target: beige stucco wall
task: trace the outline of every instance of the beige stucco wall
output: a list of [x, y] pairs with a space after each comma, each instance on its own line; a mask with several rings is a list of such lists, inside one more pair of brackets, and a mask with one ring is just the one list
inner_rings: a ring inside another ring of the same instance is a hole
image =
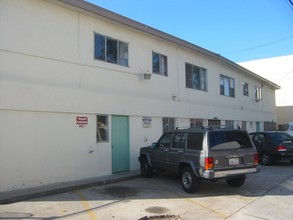
[[278, 107], [277, 108], [277, 122], [279, 125], [283, 125], [288, 123], [289, 122], [293, 122], [293, 106], [280, 106]]

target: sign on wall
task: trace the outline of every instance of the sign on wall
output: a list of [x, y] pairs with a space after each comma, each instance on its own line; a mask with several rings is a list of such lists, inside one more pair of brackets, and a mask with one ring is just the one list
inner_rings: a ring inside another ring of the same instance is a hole
[[143, 117], [142, 120], [142, 127], [147, 128], [153, 127], [152, 126], [152, 118], [150, 117]]
[[84, 128], [87, 124], [88, 126], [88, 117], [78, 116], [76, 118], [76, 125], [78, 125], [78, 127]]

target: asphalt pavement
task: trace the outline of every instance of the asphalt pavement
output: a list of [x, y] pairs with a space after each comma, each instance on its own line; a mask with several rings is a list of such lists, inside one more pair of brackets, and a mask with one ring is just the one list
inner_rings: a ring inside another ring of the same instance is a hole
[[104, 220], [111, 219], [124, 220], [177, 219], [191, 220], [198, 219], [227, 219], [231, 220], [238, 219], [247, 219], [258, 220], [269, 219], [273, 220], [284, 219], [293, 219], [293, 165], [286, 162], [282, 162], [269, 167], [261, 166], [261, 172], [256, 174], [250, 174], [242, 187], [238, 188], [229, 187], [223, 180], [215, 182], [202, 181], [199, 192], [195, 194], [190, 194], [186, 193], [182, 190], [178, 176], [166, 173], [160, 173], [149, 179], [139, 177], [133, 178], [132, 174], [130, 179], [126, 178], [104, 184], [82, 188], [75, 188], [70, 191], [46, 196], [41, 196], [36, 198], [23, 201], [0, 205], [0, 219], [34, 219], [38, 220], [61, 219], [75, 219]]

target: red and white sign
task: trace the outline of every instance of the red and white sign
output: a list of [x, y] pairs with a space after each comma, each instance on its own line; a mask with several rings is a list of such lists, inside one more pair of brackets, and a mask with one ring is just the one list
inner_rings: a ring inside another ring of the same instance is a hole
[[77, 116], [76, 119], [76, 124], [80, 127], [86, 127], [84, 126], [88, 125], [88, 117]]

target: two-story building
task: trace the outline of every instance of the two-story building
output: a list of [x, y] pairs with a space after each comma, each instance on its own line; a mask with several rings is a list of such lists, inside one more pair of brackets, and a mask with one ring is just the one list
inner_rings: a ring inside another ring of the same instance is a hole
[[150, 144], [158, 139], [164, 130], [179, 127], [208, 126], [238, 126], [249, 131], [262, 130], [276, 122], [275, 91], [279, 86], [223, 57], [212, 52], [153, 28], [81, 0], [0, 0], [0, 182], [0, 192], [20, 190], [52, 184], [86, 180], [118, 172], [139, 169], [139, 164], [137, 159], [140, 147]]

